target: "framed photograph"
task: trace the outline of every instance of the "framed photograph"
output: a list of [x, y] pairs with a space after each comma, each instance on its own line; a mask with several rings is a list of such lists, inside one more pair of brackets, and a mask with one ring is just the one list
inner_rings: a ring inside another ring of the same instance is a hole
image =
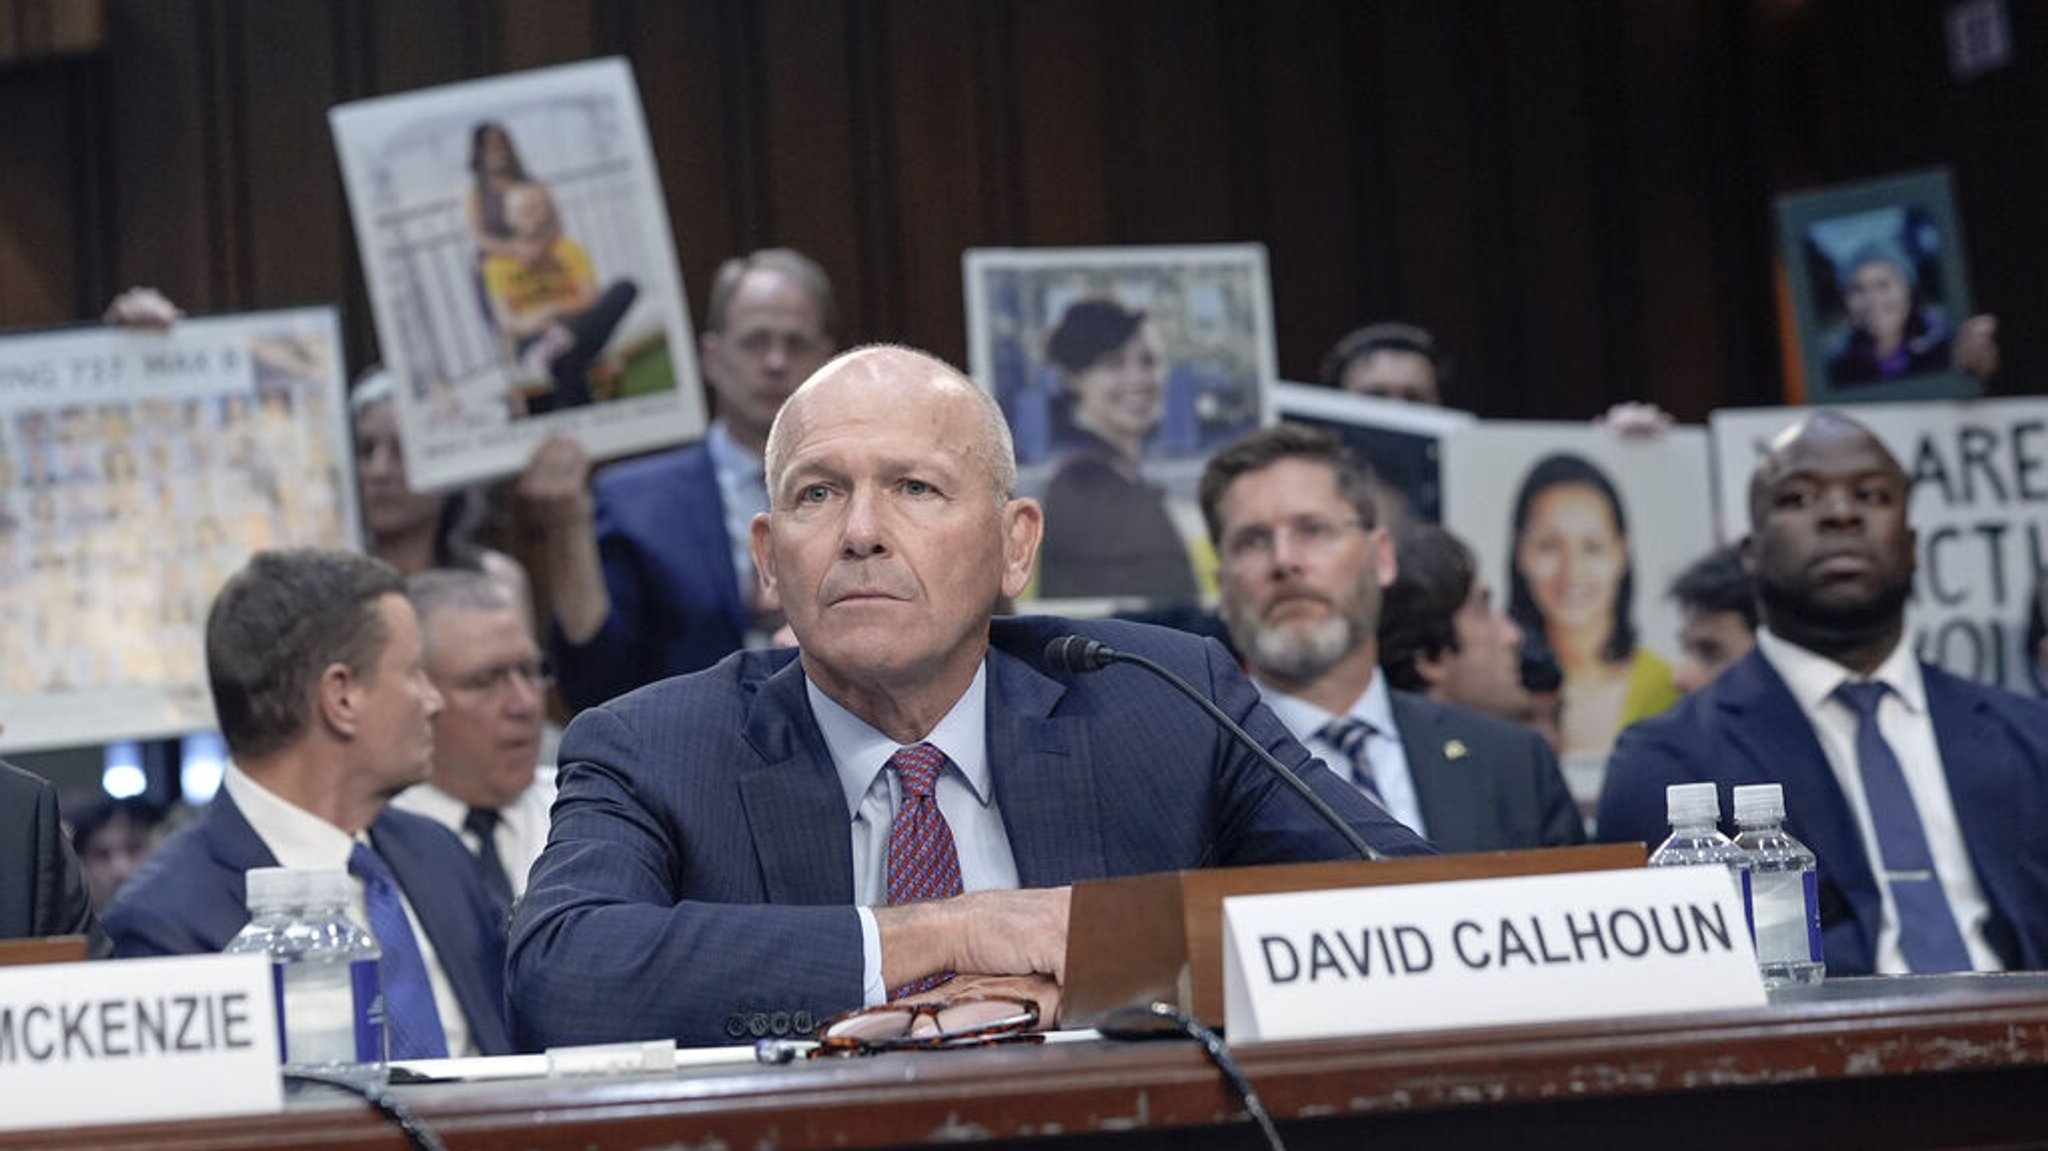
[[657, 171], [630, 66], [609, 58], [344, 104], [330, 113], [385, 365], [393, 372], [407, 476], [420, 491], [441, 490], [517, 472], [542, 438], [568, 429], [600, 460], [701, 436], [706, 421], [686, 303]]
[[1451, 434], [1476, 423], [1475, 415], [1454, 409], [1393, 401], [1316, 385], [1281, 382], [1274, 391], [1279, 419], [1322, 428], [1340, 437], [1360, 461], [1370, 468], [1380, 490], [1374, 492], [1381, 522], [1397, 532], [1408, 521], [1442, 523], [1442, 441]]
[[[1918, 544], [1915, 593], [1907, 608], [1907, 631], [1920, 658], [1955, 674], [2026, 695], [2048, 696], [2048, 678], [2026, 640], [2034, 593], [2048, 565], [2048, 398], [2012, 398], [1881, 405], [1852, 413], [1903, 465], [1913, 479], [1908, 514]], [[1778, 408], [1715, 410], [1710, 419], [1721, 525], [1725, 538], [1740, 539], [1751, 530], [1747, 493], [1751, 475], [1772, 439], [1810, 414], [1809, 408]]]
[[94, 327], [0, 338], [0, 722], [0, 750], [15, 751], [167, 736], [215, 726], [204, 669], [203, 623], [218, 587], [258, 549], [295, 546], [356, 547], [360, 536], [349, 449], [343, 358], [335, 310], [315, 308], [181, 320], [163, 333]]
[[1680, 611], [1665, 593], [1674, 576], [1715, 546], [1706, 430], [1682, 426], [1652, 438], [1632, 438], [1586, 423], [1482, 422], [1448, 436], [1444, 445], [1445, 525], [1472, 545], [1483, 577], [1524, 635], [1524, 660], [1548, 658], [1560, 671], [1560, 757], [1574, 798], [1589, 817], [1596, 804], [1613, 740], [1627, 724], [1661, 711], [1678, 698], [1670, 675], [1679, 655]]
[[1788, 277], [1807, 398], [1814, 403], [1946, 398], [1979, 395], [1981, 382], [1951, 366], [1959, 326], [1975, 313], [1948, 171], [1938, 169], [1777, 198], [1776, 206], [1784, 266]]
[[1205, 246], [969, 250], [964, 258], [971, 372], [1000, 401], [1016, 440], [1023, 492], [1044, 502], [1048, 527], [1032, 595], [1046, 599], [1179, 604], [1213, 595], [1215, 560], [1196, 503], [1196, 487], [1203, 464], [1216, 448], [1270, 421], [1275, 362], [1266, 258], [1261, 245]]

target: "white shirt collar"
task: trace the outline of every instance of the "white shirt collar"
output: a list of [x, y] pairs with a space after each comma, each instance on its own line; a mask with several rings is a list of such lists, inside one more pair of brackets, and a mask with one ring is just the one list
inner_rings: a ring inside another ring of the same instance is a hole
[[[1288, 729], [1320, 738], [1320, 731], [1338, 715], [1299, 697], [1282, 692], [1261, 681], [1260, 686], [1266, 703]], [[1384, 676], [1374, 673], [1364, 693], [1353, 702], [1345, 715], [1365, 721], [1381, 736], [1398, 739], [1398, 730], [1391, 709], [1391, 698]]]
[[[850, 820], [857, 813], [862, 799], [901, 745], [834, 701], [806, 676], [805, 683], [808, 701], [843, 785]], [[986, 747], [986, 686], [987, 664], [985, 659], [965, 692], [924, 739], [946, 754], [984, 806], [991, 801], [990, 775]]]
[[281, 866], [300, 868], [345, 868], [357, 840], [326, 820], [278, 796], [231, 761], [224, 772], [223, 787]]
[[1803, 711], [1810, 715], [1819, 711], [1843, 682], [1884, 682], [1911, 713], [1925, 713], [1926, 705], [1924, 683], [1919, 664], [1904, 636], [1869, 677], [1861, 677], [1843, 665], [1775, 635], [1767, 628], [1759, 628], [1756, 641], [1762, 654], [1787, 685]]

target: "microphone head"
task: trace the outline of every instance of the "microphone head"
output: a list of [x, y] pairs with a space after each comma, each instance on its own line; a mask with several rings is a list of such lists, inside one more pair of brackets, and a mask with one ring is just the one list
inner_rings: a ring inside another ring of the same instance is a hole
[[1094, 671], [1114, 661], [1115, 652], [1102, 643], [1077, 634], [1061, 635], [1048, 642], [1044, 652], [1046, 664], [1056, 670], [1073, 673]]

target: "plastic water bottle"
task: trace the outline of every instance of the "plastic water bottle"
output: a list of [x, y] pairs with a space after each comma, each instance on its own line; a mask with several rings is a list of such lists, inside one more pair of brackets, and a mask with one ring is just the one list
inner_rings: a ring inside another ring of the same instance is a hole
[[1718, 826], [1720, 813], [1718, 786], [1711, 782], [1674, 785], [1667, 786], [1667, 814], [1673, 832], [1648, 858], [1649, 867], [1724, 865], [1734, 878], [1736, 891], [1742, 899], [1745, 922], [1750, 919], [1750, 868], [1748, 854], [1720, 831]]
[[279, 1010], [280, 1051], [285, 1070], [346, 1078], [367, 1085], [382, 1085], [387, 1073], [383, 1009], [378, 964], [381, 954], [373, 937], [347, 915], [350, 880], [344, 869], [254, 869], [246, 875], [251, 921], [227, 948], [228, 952], [263, 952], [271, 957]]
[[1767, 988], [1819, 983], [1825, 974], [1817, 887], [1816, 858], [1810, 850], [1782, 829], [1785, 812], [1781, 784], [1741, 785], [1734, 789], [1734, 814], [1739, 833], [1735, 843], [1749, 855], [1751, 864], [1751, 911], [1754, 937], [1760, 970]]

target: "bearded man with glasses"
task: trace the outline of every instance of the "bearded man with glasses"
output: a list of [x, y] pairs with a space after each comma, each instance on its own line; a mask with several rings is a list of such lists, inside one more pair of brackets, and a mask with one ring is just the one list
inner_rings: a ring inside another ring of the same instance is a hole
[[1379, 670], [1378, 632], [1382, 592], [1397, 574], [1396, 548], [1388, 532], [1377, 523], [1367, 472], [1334, 436], [1318, 430], [1284, 424], [1249, 434], [1219, 451], [1207, 464], [1199, 487], [1202, 510], [1219, 554], [1220, 611], [1268, 706], [1308, 748], [1397, 819], [1447, 852], [1572, 845], [1585, 842], [1585, 831], [1550, 747], [1535, 732], [1504, 720], [1388, 687]]

